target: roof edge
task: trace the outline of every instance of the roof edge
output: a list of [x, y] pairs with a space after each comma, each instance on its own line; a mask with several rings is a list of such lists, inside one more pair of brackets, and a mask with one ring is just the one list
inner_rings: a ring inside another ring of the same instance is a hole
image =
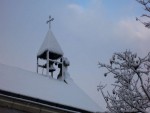
[[36, 98], [31, 97], [15, 93], [7, 91], [1, 90], [0, 91], [0, 97], [2, 96], [10, 99], [17, 100], [24, 102], [28, 102], [34, 104], [43, 106], [48, 107], [55, 109], [56, 109], [69, 112], [71, 113], [75, 113], [80, 112], [78, 113], [82, 112], [81, 113], [83, 112], [86, 113], [90, 113], [93, 111], [89, 111], [73, 107], [72, 107], [65, 105], [64, 105], [57, 103], [47, 101]]

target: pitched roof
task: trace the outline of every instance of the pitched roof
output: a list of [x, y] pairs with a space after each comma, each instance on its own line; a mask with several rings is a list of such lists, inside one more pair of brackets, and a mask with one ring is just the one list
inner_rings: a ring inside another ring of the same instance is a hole
[[60, 46], [55, 37], [50, 29], [49, 29], [43, 42], [37, 54], [37, 56], [39, 56], [44, 53], [44, 52], [48, 50], [53, 53], [61, 55], [63, 55], [63, 52]]
[[17, 94], [30, 97], [35, 98], [53, 103], [57, 103], [58, 104], [67, 106], [87, 111], [92, 112], [102, 111], [100, 107], [92, 100], [72, 81], [67, 84], [58, 80], [54, 79], [51, 79], [47, 77], [45, 77], [36, 73], [31, 72], [18, 68], [9, 66], [2, 64], [0, 64], [0, 90], [2, 90]]

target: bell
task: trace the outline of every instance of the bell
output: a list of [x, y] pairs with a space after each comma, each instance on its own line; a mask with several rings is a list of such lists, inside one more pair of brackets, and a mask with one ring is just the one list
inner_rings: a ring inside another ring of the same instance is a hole
[[50, 65], [49, 70], [49, 72], [52, 72], [56, 70], [53, 65]]
[[57, 61], [55, 64], [56, 65], [58, 65]]

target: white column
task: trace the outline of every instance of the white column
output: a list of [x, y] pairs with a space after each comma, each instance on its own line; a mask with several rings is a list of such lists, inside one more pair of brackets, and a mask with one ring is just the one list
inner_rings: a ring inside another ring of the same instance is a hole
[[49, 51], [47, 51], [47, 65], [46, 68], [47, 66], [46, 74], [49, 75]]
[[62, 70], [62, 74], [61, 72], [63, 78], [63, 60], [64, 60], [62, 56], [61, 60], [62, 64], [61, 66]]
[[37, 74], [38, 72], [38, 56], [37, 58]]

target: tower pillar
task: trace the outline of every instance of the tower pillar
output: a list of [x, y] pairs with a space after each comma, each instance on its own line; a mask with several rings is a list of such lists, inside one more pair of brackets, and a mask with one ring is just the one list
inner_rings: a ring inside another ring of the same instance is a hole
[[47, 51], [47, 59], [46, 68], [47, 66], [46, 71], [46, 75], [49, 75], [49, 51]]

